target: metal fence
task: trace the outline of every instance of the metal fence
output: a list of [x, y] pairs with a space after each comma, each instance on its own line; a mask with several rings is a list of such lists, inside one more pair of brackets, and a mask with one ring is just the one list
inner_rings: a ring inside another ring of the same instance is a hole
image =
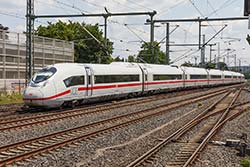
[[[0, 31], [0, 92], [17, 91], [17, 90], [21, 92], [23, 87], [23, 84], [25, 80], [26, 64], [26, 38], [25, 34], [4, 31]], [[38, 70], [45, 66], [57, 63], [74, 62], [74, 43], [72, 42], [55, 39], [37, 36], [34, 36], [34, 55], [33, 59], [34, 67], [34, 71]]]

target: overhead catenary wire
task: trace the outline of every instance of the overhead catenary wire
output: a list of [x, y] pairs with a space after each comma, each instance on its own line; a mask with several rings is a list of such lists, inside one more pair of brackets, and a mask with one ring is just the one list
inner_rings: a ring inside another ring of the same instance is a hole
[[131, 0], [126, 0], [129, 2], [135, 5], [145, 9], [148, 10], [152, 10], [153, 11], [155, 9], [150, 8], [140, 4], [141, 3], [136, 3], [135, 1]]
[[89, 13], [91, 13], [87, 11], [79, 8], [74, 5], [75, 4], [70, 4], [57, 0], [52, 0], [55, 2], [62, 5], [76, 10], [82, 13], [82, 12]]
[[158, 12], [158, 16], [163, 15], [163, 14], [168, 12], [177, 7], [184, 3], [184, 2], [188, 0], [181, 0], [180, 2], [176, 2], [178, 3], [174, 5], [167, 8], [168, 9], [165, 8], [160, 10], [160, 12]]
[[[202, 17], [206, 18], [206, 17], [199, 9], [192, 0], [189, 0], [189, 1], [192, 5], [198, 12]], [[212, 29], [216, 32], [215, 28], [208, 22], [208, 23]]]
[[189, 50], [183, 54], [172, 61], [171, 64], [175, 63], [183, 59], [184, 58], [186, 58], [198, 52], [199, 50], [200, 49], [196, 49], [194, 52], [193, 49], [191, 49]]

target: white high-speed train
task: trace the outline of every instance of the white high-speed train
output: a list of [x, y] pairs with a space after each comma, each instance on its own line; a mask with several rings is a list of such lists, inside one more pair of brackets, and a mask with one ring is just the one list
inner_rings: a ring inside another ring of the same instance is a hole
[[211, 69], [209, 70], [201, 68], [185, 67], [162, 65], [131, 63], [116, 62], [109, 64], [87, 64], [65, 63], [48, 66], [39, 71], [34, 75], [24, 93], [23, 98], [26, 105], [32, 107], [41, 107], [52, 108], [70, 105], [74, 106], [76, 104], [85, 102], [92, 99], [101, 100], [112, 97], [113, 98], [123, 96], [135, 95], [158, 92], [164, 90], [215, 85], [219, 85], [240, 83], [245, 81], [243, 74], [230, 71], [223, 71]]

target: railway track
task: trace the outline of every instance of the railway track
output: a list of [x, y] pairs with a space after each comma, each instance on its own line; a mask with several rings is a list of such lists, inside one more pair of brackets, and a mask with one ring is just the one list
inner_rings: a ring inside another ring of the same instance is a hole
[[[159, 100], [163, 99], [166, 95], [161, 95], [163, 96], [152, 97], [138, 101], [125, 101], [111, 105], [107, 105], [96, 108], [92, 107], [85, 108], [84, 110], [82, 109], [77, 109], [69, 111], [58, 113], [52, 113], [35, 116], [28, 117], [19, 119], [1, 121], [0, 124], [0, 132], [19, 129], [37, 125], [46, 124], [50, 123], [51, 122], [59, 121], [67, 119], [80, 118], [91, 114], [95, 114], [107, 112], [111, 111], [112, 109], [124, 107], [133, 105], [137, 104], [141, 104], [152, 101], [153, 100]], [[198, 95], [194, 97], [182, 99], [168, 104], [167, 105], [172, 105], [176, 104], [176, 106], [177, 106], [182, 103], [188, 104], [189, 103], [184, 103], [188, 100], [196, 99], [196, 98], [200, 99], [200, 97], [204, 97], [205, 100], [207, 97], [211, 97], [225, 92], [228, 89], [224, 89], [222, 90], [206, 93], [202, 95]], [[166, 105], [166, 104], [165, 103], [158, 106], [154, 106], [154, 109], [155, 108]], [[212, 96], [207, 96], [210, 95]]]
[[[93, 105], [89, 105], [81, 107], [79, 107], [75, 109], [52, 110], [48, 112], [49, 111], [41, 112], [37, 112], [34, 110], [27, 112], [21, 112], [21, 114], [18, 112], [9, 110], [8, 113], [4, 113], [1, 115], [0, 116], [0, 123], [3, 122], [14, 120], [12, 121], [17, 120], [39, 116], [50, 116], [58, 114], [60, 111], [60, 114], [64, 114], [76, 112], [84, 110], [89, 110], [98, 108], [103, 109], [101, 108], [106, 108], [115, 104], [112, 102], [110, 103]], [[166, 98], [177, 97], [182, 96], [188, 94], [192, 91], [192, 93], [196, 93], [204, 90], [203, 88], [201, 89], [189, 90], [181, 91], [177, 93], [172, 93], [160, 95], [153, 95], [146, 97], [141, 97], [132, 99], [125, 100], [119, 101], [115, 101], [117, 105], [120, 104], [125, 103], [130, 104], [127, 102], [132, 102], [131, 105], [136, 104], [138, 104], [148, 102], [152, 100], [158, 100], [156, 99]], [[232, 86], [226, 86], [225, 88], [221, 89], [219, 87], [219, 90], [224, 90], [240, 86], [241, 85], [234, 85]], [[135, 101], [134, 99], [135, 99], [137, 100]]]
[[[42, 112], [38, 113], [34, 111], [24, 112], [24, 114], [28, 114], [27, 113], [30, 115], [24, 115], [16, 113], [14, 112], [16, 111], [10, 111], [12, 112], [2, 115], [0, 115], [0, 123], [3, 122], [18, 120], [28, 118], [44, 116], [51, 116], [55, 115], [62, 114], [72, 113], [84, 110], [89, 110], [98, 108], [99, 109], [104, 109], [111, 106], [115, 106], [113, 102], [112, 102], [105, 104], [89, 105], [81, 107], [79, 107], [75, 109], [71, 109], [55, 110], [51, 110], [51, 112], [50, 113], [46, 113]], [[159, 100], [165, 98], [177, 97], [185, 95], [190, 93], [191, 90], [187, 90], [185, 91], [178, 92], [173, 94], [175, 95], [170, 94], [154, 95], [149, 96], [130, 99], [119, 101], [118, 102], [116, 101], [115, 100], [115, 105], [122, 105], [127, 106], [135, 104], [139, 104], [148, 102], [152, 100]], [[198, 90], [192, 90], [192, 93], [196, 93], [202, 91], [197, 89]], [[34, 114], [35, 114], [35, 116], [31, 115]]]
[[175, 103], [159, 106], [153, 109], [149, 109], [130, 114], [125, 114], [111, 118], [95, 122], [90, 124], [84, 125], [79, 127], [66, 130], [27, 140], [0, 147], [0, 166], [6, 165], [18, 161], [26, 159], [45, 152], [54, 150], [65, 146], [76, 147], [78, 143], [84, 140], [90, 140], [97, 137], [124, 127], [133, 124], [140, 122], [146, 119], [152, 118], [154, 116], [158, 116], [176, 108], [215, 96], [227, 92], [225, 91], [212, 93], [206, 95]]
[[[159, 157], [158, 152], [170, 143], [178, 141], [183, 135], [190, 131], [193, 127], [197, 126], [200, 122], [209, 118], [214, 115], [221, 114], [217, 120], [213, 119], [206, 123], [204, 127], [200, 130], [198, 134], [182, 147], [178, 153], [173, 161], [167, 163], [166, 167], [180, 167], [178, 166], [186, 167], [190, 165], [204, 148], [208, 143], [211, 138], [215, 135], [219, 128], [220, 128], [229, 120], [234, 118], [241, 113], [250, 107], [249, 102], [235, 104], [235, 102], [240, 93], [241, 89], [236, 93], [231, 92], [225, 95], [204, 111], [202, 112], [186, 124], [170, 135], [166, 138], [161, 140], [158, 144], [153, 147], [148, 151], [138, 158], [129, 164], [127, 167], [132, 167], [139, 166], [145, 163], [153, 163], [157, 159], [156, 156]], [[240, 106], [244, 106], [246, 107], [236, 108]]]

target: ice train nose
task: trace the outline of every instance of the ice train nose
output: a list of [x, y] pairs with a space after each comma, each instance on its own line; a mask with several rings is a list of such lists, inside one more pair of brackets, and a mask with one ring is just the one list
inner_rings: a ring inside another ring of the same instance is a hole
[[43, 105], [43, 100], [44, 96], [42, 92], [38, 90], [27, 89], [24, 93], [23, 98], [24, 101], [30, 105]]

